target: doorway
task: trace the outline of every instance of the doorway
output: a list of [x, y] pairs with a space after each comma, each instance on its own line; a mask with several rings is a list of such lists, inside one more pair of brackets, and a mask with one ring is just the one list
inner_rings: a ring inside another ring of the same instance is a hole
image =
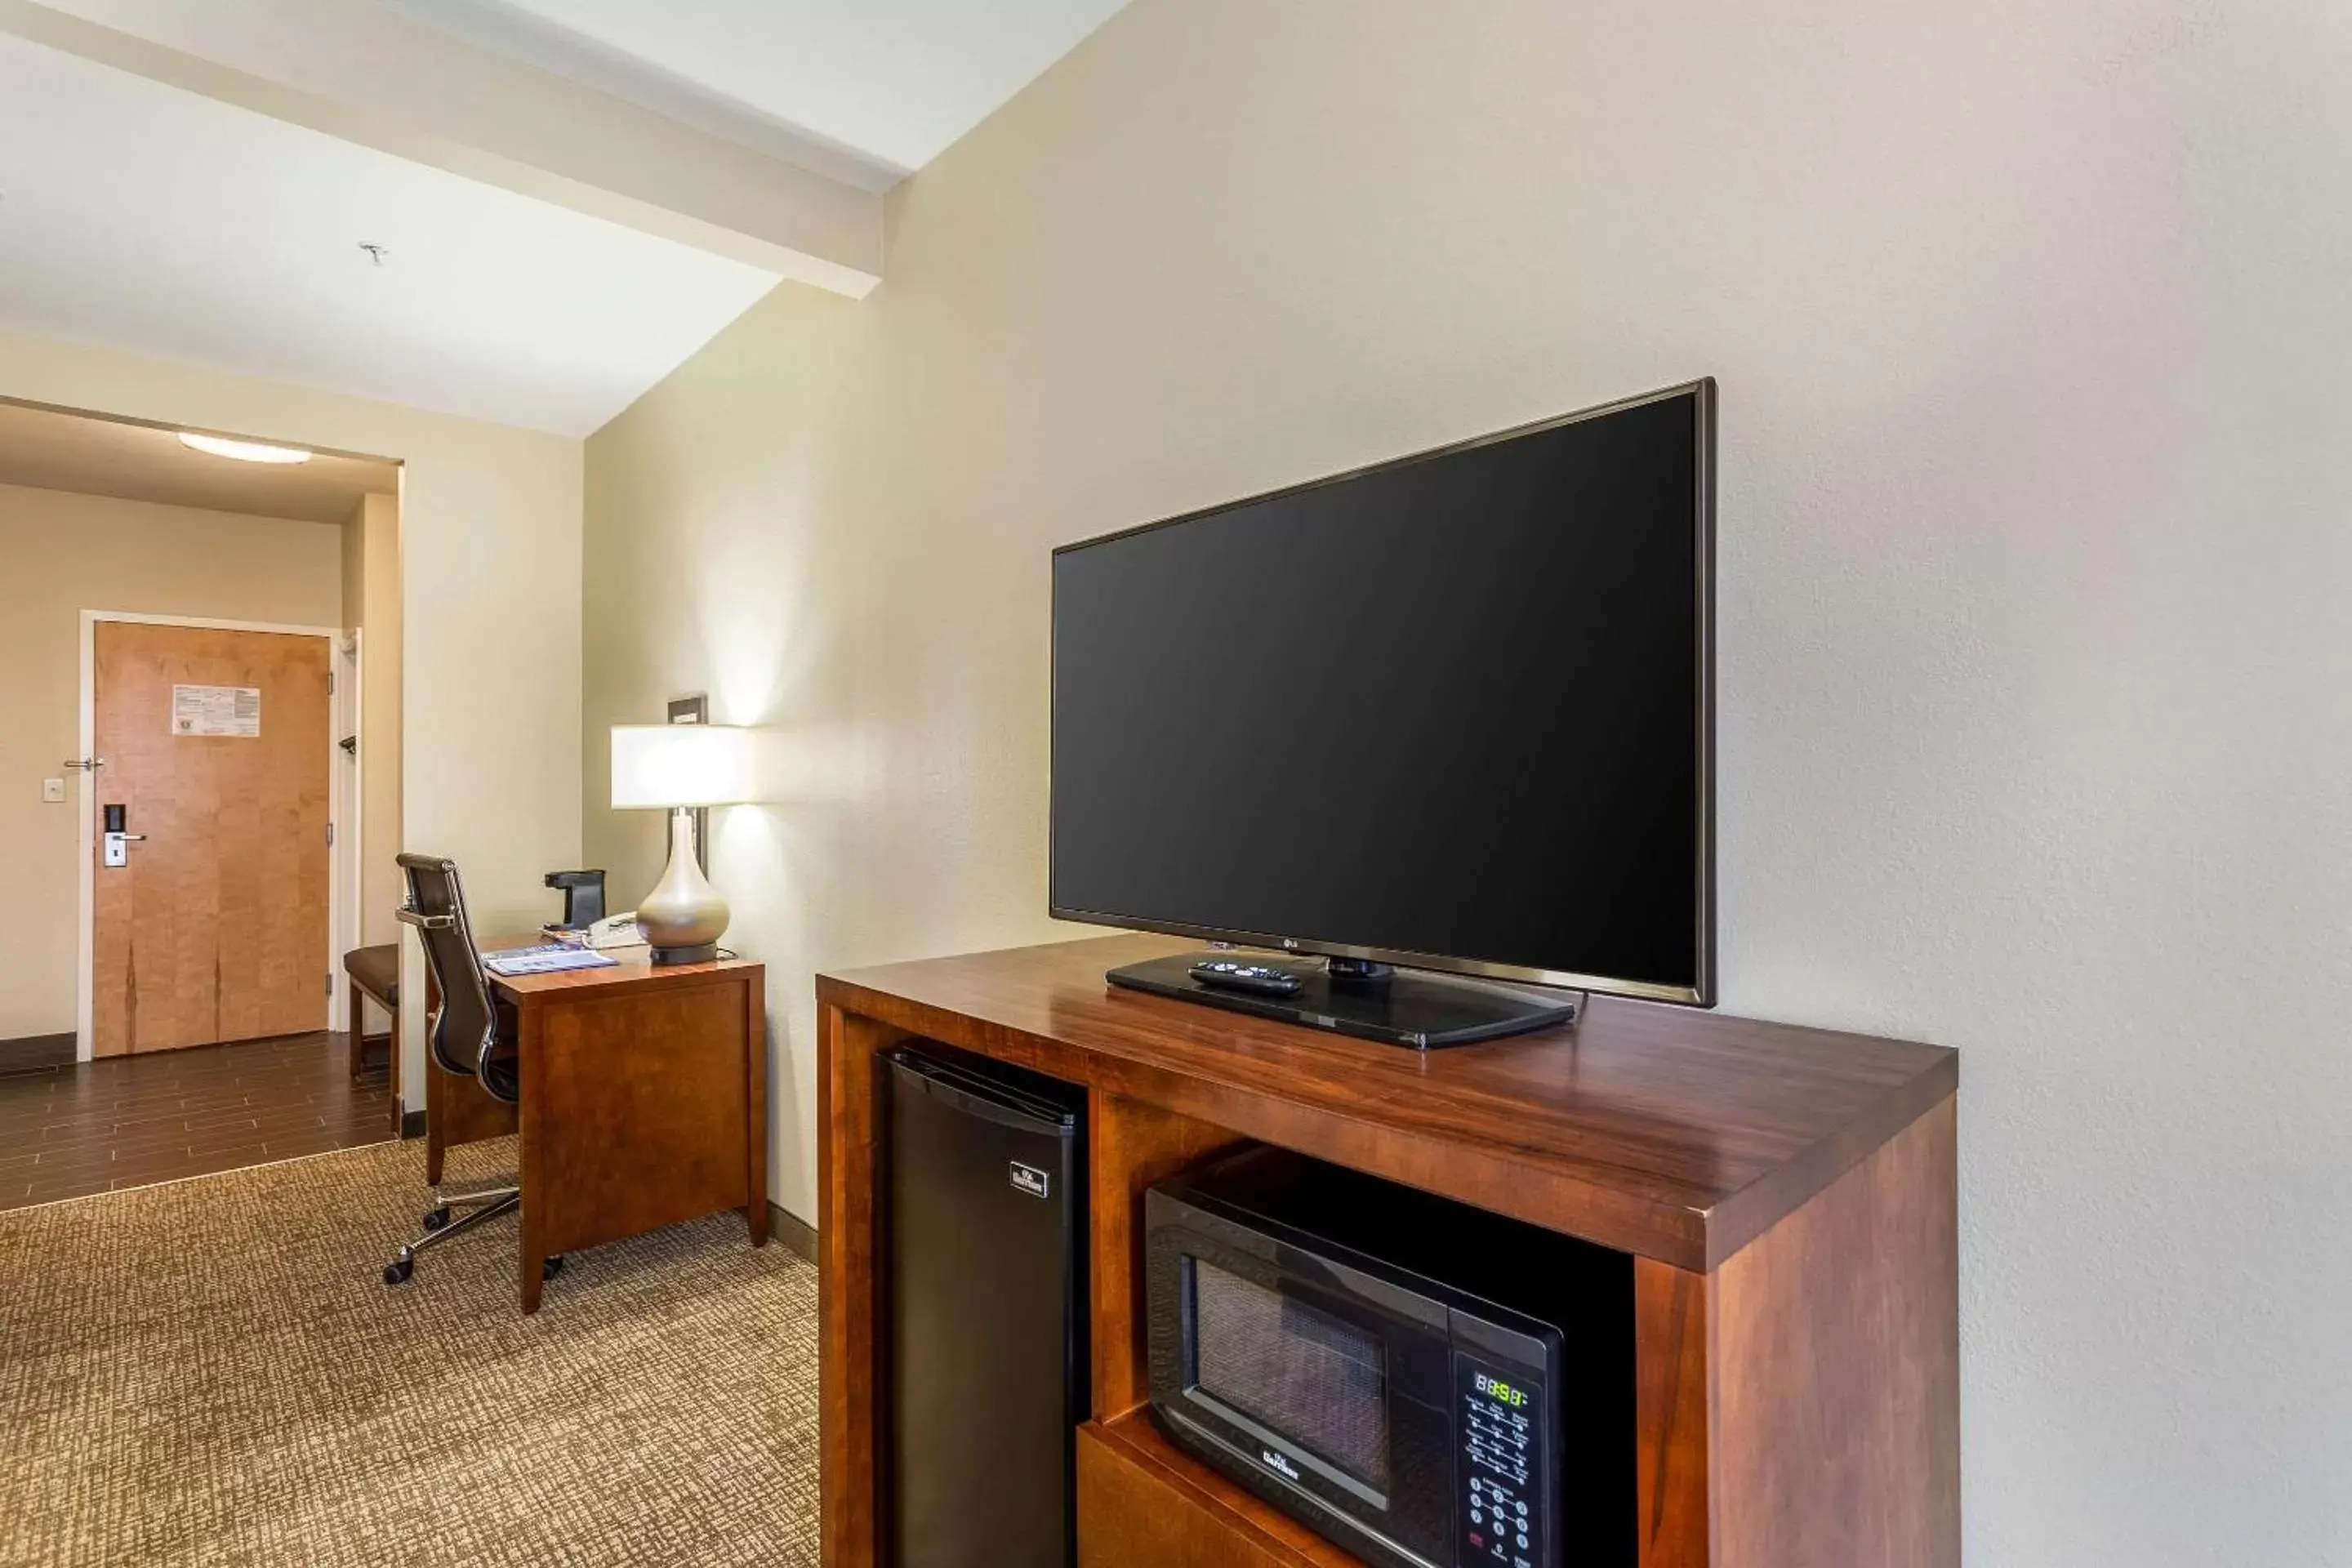
[[0, 968], [0, 1209], [206, 1173], [395, 1136], [398, 1102], [382, 1052], [352, 1052], [339, 996], [346, 952], [392, 939], [388, 872], [400, 842], [398, 463], [0, 400], [0, 657], [13, 675], [0, 699], [0, 771], [28, 783], [0, 799], [0, 855], [32, 920], [19, 923], [16, 962]]

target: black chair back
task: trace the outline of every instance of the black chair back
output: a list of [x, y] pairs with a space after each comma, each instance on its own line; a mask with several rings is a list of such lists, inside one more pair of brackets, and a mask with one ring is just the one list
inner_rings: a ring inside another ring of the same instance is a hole
[[408, 905], [397, 913], [400, 921], [418, 929], [426, 961], [439, 991], [441, 1005], [428, 1035], [433, 1056], [445, 1070], [462, 1076], [479, 1078], [495, 1094], [504, 1075], [483, 1070], [499, 1044], [497, 1012], [470, 924], [457, 866], [447, 858], [404, 853], [397, 858], [408, 885]]

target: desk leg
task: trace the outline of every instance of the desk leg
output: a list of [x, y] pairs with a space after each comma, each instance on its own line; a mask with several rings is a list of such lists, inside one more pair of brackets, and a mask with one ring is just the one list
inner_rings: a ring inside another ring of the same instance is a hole
[[[447, 1141], [447, 1127], [451, 1107], [447, 1103], [448, 1085], [442, 1081], [444, 1074], [434, 1055], [429, 1038], [441, 1005], [438, 985], [427, 964], [425, 1027], [428, 1037], [425, 1055], [426, 1172], [428, 1184], [437, 1188], [442, 1181]], [[397, 1034], [394, 1058], [397, 1061]], [[395, 1076], [395, 1105], [398, 1080]]]
[[388, 1009], [390, 1020], [387, 1050], [387, 1077], [391, 1131], [395, 1139], [403, 1135], [404, 1123], [402, 1070], [402, 1016], [398, 1006]]
[[767, 1101], [766, 1075], [768, 1047], [766, 1029], [764, 986], [744, 982], [746, 1007], [747, 1075], [747, 1204], [744, 1212], [753, 1247], [763, 1247], [770, 1238], [770, 1215], [767, 1172]]
[[546, 1192], [542, 1180], [544, 1082], [544, 1006], [525, 1005], [519, 1009], [520, 1097], [518, 1113], [520, 1138], [519, 1183], [520, 1186], [519, 1279], [520, 1310], [526, 1316], [536, 1312], [541, 1305], [546, 1249]]
[[426, 1146], [425, 1173], [428, 1184], [437, 1188], [442, 1183], [451, 1110], [449, 1096], [452, 1086], [437, 1061], [432, 1060], [428, 1055], [426, 1072]]

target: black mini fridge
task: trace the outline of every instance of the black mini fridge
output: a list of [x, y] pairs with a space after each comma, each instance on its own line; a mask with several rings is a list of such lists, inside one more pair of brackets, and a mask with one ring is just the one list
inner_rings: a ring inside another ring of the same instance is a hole
[[1075, 1564], [1075, 1429], [1089, 1412], [1084, 1089], [1009, 1066], [935, 1047], [897, 1047], [884, 1054], [885, 1250], [887, 1339], [883, 1350], [884, 1560], [898, 1568], [1068, 1568]]

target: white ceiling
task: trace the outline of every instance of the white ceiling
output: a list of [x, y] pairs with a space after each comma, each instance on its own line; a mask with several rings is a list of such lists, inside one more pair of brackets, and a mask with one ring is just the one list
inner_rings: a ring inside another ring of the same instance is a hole
[[390, 462], [325, 453], [298, 465], [266, 465], [230, 459], [189, 449], [171, 430], [0, 400], [0, 484], [96, 494], [178, 506], [337, 524], [351, 517], [364, 494], [398, 492], [399, 467]]
[[[392, 0], [423, 14], [528, 16], [648, 68], [637, 89], [613, 79], [591, 82], [659, 110], [679, 83], [700, 89], [716, 109], [734, 108], [779, 128], [806, 132], [900, 174], [919, 168], [1028, 84], [1123, 5], [1122, 0]], [[563, 74], [585, 74], [556, 58], [561, 37], [535, 63]]]
[[[675, 367], [772, 286], [774, 275], [671, 241], [478, 183], [0, 34], [0, 326], [560, 433], [587, 435]], [[362, 241], [386, 246], [387, 265], [372, 266]]]
[[1118, 8], [1121, 0], [206, 0], [201, 8], [176, 0], [0, 0], [0, 326], [569, 435], [598, 428], [788, 275], [861, 299], [882, 273], [880, 191], [928, 161], [1020, 89]]

